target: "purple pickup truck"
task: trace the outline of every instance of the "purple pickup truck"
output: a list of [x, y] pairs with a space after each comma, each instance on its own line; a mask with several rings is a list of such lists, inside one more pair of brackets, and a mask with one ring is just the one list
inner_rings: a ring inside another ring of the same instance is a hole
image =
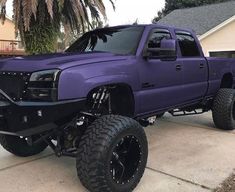
[[235, 126], [235, 59], [209, 58], [204, 57], [200, 44], [195, 34], [191, 30], [181, 29], [157, 25], [132, 25], [105, 28], [99, 29], [86, 33], [67, 49], [64, 53], [11, 58], [0, 60], [0, 143], [8, 151], [18, 156], [24, 157], [37, 154], [50, 146], [57, 156], [68, 156], [76, 158], [78, 175], [82, 183], [91, 192], [128, 192], [133, 190], [138, 184], [144, 172], [147, 160], [148, 152], [147, 139], [143, 127], [153, 123], [154, 118], [160, 118], [166, 111], [175, 116], [200, 114], [212, 110], [213, 118], [216, 127], [226, 130], [233, 130]]

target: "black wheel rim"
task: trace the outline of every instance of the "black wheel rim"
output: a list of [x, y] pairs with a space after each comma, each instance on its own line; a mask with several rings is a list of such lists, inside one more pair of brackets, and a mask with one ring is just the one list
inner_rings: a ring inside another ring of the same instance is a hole
[[141, 163], [141, 158], [142, 154], [141, 147], [139, 140], [134, 136], [125, 136], [125, 137], [120, 140], [120, 141], [115, 147], [112, 153], [112, 157], [110, 163], [110, 171], [112, 175], [112, 178], [116, 184], [125, 184], [130, 182], [135, 176], [138, 171], [140, 163]]

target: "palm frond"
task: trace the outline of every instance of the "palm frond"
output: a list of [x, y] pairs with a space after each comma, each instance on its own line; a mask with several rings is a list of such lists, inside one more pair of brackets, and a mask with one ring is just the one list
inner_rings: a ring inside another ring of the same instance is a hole
[[101, 19], [100, 18], [100, 15], [98, 10], [97, 9], [93, 4], [89, 4], [88, 6], [91, 14], [91, 17], [97, 20]]
[[35, 20], [37, 16], [38, 4], [38, 0], [13, 0], [13, 12], [14, 16], [15, 28], [16, 36], [18, 35], [18, 31], [21, 36], [22, 41], [24, 39], [23, 34], [24, 31], [28, 31], [30, 28], [30, 23], [32, 14], [33, 15]]
[[[56, 49], [54, 46], [58, 36], [61, 24], [62, 22], [65, 29], [65, 33], [71, 34], [71, 32], [76, 34], [80, 34], [82, 28], [82, 33], [96, 25], [96, 28], [101, 22], [101, 16], [106, 17], [106, 12], [103, 0], [13, 0], [14, 16], [15, 28], [17, 33], [19, 32], [20, 36], [22, 40], [25, 45], [26, 51], [33, 54], [38, 53], [43, 53], [52, 52]], [[0, 20], [4, 21], [6, 13], [6, 4], [7, 0], [0, 0]], [[113, 0], [109, 0], [114, 8], [115, 9], [114, 5]], [[92, 42], [94, 43], [98, 40], [93, 37]], [[92, 24], [89, 22], [92, 21]]]
[[45, 3], [46, 2], [41, 0], [38, 2], [37, 17], [37, 21], [40, 25], [44, 23], [45, 22], [46, 14], [47, 12], [48, 14], [47, 8]]
[[6, 5], [7, 0], [0, 0], [0, 5], [1, 7]]
[[38, 0], [32, 0], [31, 9], [32, 7], [32, 14], [34, 15], [35, 21], [37, 17], [37, 10], [38, 4]]
[[48, 12], [51, 18], [53, 19], [53, 14], [54, 16], [53, 9], [54, 0], [47, 0], [45, 1], [46, 3]]
[[92, 27], [91, 23], [90, 22], [89, 15], [88, 17], [88, 12], [86, 7], [87, 7], [84, 1], [80, 0], [82, 7], [83, 11], [84, 9], [84, 14], [85, 18], [84, 16], [85, 21], [83, 22], [87, 23], [88, 27], [89, 30], [91, 26]]
[[90, 25], [88, 13], [85, 2], [81, 0], [64, 0], [63, 10], [62, 13], [64, 20], [65, 23], [70, 23], [71, 29], [74, 30], [80, 31], [80, 28], [82, 28], [84, 32], [85, 30], [85, 25], [88, 24], [88, 26], [92, 26]]
[[22, 0], [23, 15], [24, 23], [25, 31], [28, 31], [30, 28], [30, 22], [33, 11], [32, 13], [32, 1], [30, 0]]
[[15, 30], [16, 32], [19, 28], [18, 25], [19, 27], [20, 19], [20, 6], [21, 8], [20, 0], [13, 0], [13, 10], [14, 18], [15, 26]]
[[106, 10], [102, 0], [93, 0], [93, 3], [104, 17], [106, 18]]
[[7, 0], [0, 0], [0, 21], [1, 19], [3, 23], [5, 21], [6, 13], [6, 4]]
[[72, 5], [74, 9], [76, 15], [82, 19], [80, 20], [83, 20], [84, 22], [85, 18], [85, 13], [83, 7], [83, 5], [80, 0], [72, 0]]
[[109, 0], [109, 1], [112, 5], [114, 11], [116, 9], [115, 4], [113, 1], [114, 0]]
[[63, 0], [64, 4], [62, 6], [62, 13], [61, 11], [62, 16], [63, 20], [62, 18], [63, 23], [68, 24], [68, 22], [71, 28], [71, 30], [75, 30], [79, 31], [80, 29], [79, 25], [80, 21], [80, 20], [77, 16], [75, 12], [72, 4], [70, 0]]
[[21, 0], [13, 0], [13, 10], [14, 14], [15, 30], [16, 36], [18, 35], [18, 31], [20, 36], [21, 37], [23, 44], [24, 42], [24, 21], [22, 11], [22, 7]]
[[[23, 24], [24, 30], [26, 31], [30, 30], [30, 23], [33, 15], [34, 16], [34, 20], [38, 20], [42, 24], [47, 18], [48, 13], [51, 19], [51, 22], [58, 22], [58, 15], [63, 17], [65, 22], [70, 24], [72, 30], [73, 29], [80, 30], [81, 26], [85, 30], [88, 26], [88, 30], [92, 26], [90, 21], [89, 12], [93, 20], [100, 21], [100, 13], [106, 20], [106, 12], [103, 0], [13, 0], [14, 13], [16, 28]], [[6, 4], [7, 0], [0, 0], [0, 20], [4, 20], [6, 13]], [[109, 0], [113, 7], [115, 10], [115, 6], [113, 0]], [[54, 8], [57, 6], [58, 10]]]

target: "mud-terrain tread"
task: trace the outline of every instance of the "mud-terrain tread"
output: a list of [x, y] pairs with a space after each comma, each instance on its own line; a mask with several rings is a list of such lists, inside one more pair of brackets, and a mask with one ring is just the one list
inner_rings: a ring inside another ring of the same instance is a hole
[[[102, 177], [105, 173], [105, 169], [104, 165], [101, 160], [107, 157], [102, 157], [103, 151], [108, 150], [108, 146], [105, 144], [112, 142], [112, 138], [116, 136], [125, 129], [129, 127], [135, 128], [135, 131], [142, 135], [147, 147], [147, 139], [143, 129], [139, 124], [139, 123], [132, 119], [122, 116], [108, 115], [100, 118], [93, 122], [88, 128], [81, 140], [78, 151], [77, 164], [77, 168], [78, 176], [83, 185], [89, 190], [93, 192], [106, 192], [110, 191], [117, 192], [121, 191], [121, 189], [111, 189], [109, 185], [107, 180]], [[143, 174], [145, 168], [146, 162], [144, 166], [139, 172], [139, 178], [134, 183], [129, 190], [132, 191], [136, 187], [140, 180]], [[147, 149], [145, 153], [147, 161]]]
[[36, 145], [30, 146], [28, 145], [26, 141], [18, 137], [6, 135], [0, 135], [0, 143], [4, 149], [13, 154], [20, 157], [26, 157], [35, 155], [40, 153], [46, 149], [48, 145], [47, 144], [43, 142]]
[[217, 94], [214, 100], [212, 110], [212, 114], [214, 123], [217, 128], [225, 130], [234, 130], [235, 128], [235, 121], [233, 117], [233, 108], [235, 97], [235, 90], [231, 89], [220, 89]]

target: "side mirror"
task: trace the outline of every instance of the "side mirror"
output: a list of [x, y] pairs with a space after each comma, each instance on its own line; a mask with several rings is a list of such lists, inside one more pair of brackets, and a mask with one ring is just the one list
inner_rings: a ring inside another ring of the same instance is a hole
[[162, 60], [166, 59], [169, 60], [167, 59], [173, 60], [171, 59], [176, 59], [177, 55], [176, 48], [176, 41], [172, 39], [163, 39], [161, 42], [160, 48], [148, 48], [145, 50], [144, 57], [152, 59], [162, 59]]

